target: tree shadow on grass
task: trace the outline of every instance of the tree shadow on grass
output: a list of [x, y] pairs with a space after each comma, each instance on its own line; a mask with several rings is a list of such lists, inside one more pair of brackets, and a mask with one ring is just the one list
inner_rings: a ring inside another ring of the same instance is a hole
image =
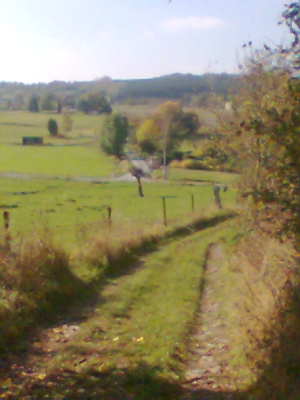
[[[164, 376], [164, 371], [158, 367], [152, 367], [142, 361], [133, 368], [111, 368], [103, 370], [99, 369], [87, 369], [82, 372], [77, 372], [73, 370], [56, 370], [43, 379], [39, 377], [29, 377], [23, 382], [21, 390], [17, 394], [17, 398], [43, 399], [48, 399], [109, 400], [219, 400], [295, 400], [299, 398], [299, 389], [296, 384], [297, 378], [294, 370], [291, 376], [290, 365], [287, 365], [291, 355], [287, 353], [287, 361], [284, 366], [280, 365], [278, 370], [278, 354], [273, 357], [272, 362], [255, 385], [245, 392], [212, 390], [191, 385], [185, 387], [182, 382]], [[279, 371], [283, 374], [286, 370], [290, 381], [287, 381], [283, 375], [278, 376]], [[280, 382], [283, 377], [285, 383]], [[0, 396], [5, 393], [0, 391]], [[289, 343], [290, 351], [292, 345]]]
[[[281, 380], [277, 376], [273, 385], [269, 382], [270, 387], [266, 391], [264, 388], [266, 375], [270, 378], [270, 370], [266, 369], [264, 376], [252, 387], [245, 391], [217, 391], [199, 387], [183, 387], [180, 382], [163, 377], [163, 371], [158, 368], [154, 368], [142, 362], [134, 368], [130, 369], [109, 369], [104, 372], [100, 372], [91, 369], [87, 370], [83, 373], [78, 373], [71, 371], [62, 371], [54, 375], [49, 375], [46, 379], [33, 382], [28, 381], [19, 396], [24, 396], [29, 395], [33, 398], [41, 399], [48, 398], [88, 400], [171, 400], [244, 400], [294, 400], [299, 399], [299, 391], [295, 384], [295, 376], [290, 384], [293, 386], [287, 386], [282, 390], [278, 390], [275, 383]], [[278, 370], [276, 365], [270, 365], [271, 368]]]
[[204, 217], [190, 223], [191, 224], [176, 227], [160, 236], [147, 238], [140, 243], [130, 249], [122, 249], [116, 254], [112, 255], [108, 255], [108, 265], [107, 265], [104, 273], [107, 278], [115, 278], [122, 275], [135, 272], [139, 267], [139, 258], [143, 255], [149, 254], [159, 249], [162, 245], [170, 243], [170, 240], [174, 240], [187, 237], [192, 234], [205, 229], [211, 228], [237, 216], [235, 212], [228, 212], [223, 214], [212, 217]]
[[184, 389], [179, 382], [169, 380], [161, 376], [161, 371], [157, 368], [152, 368], [145, 363], [141, 363], [132, 369], [111, 369], [104, 372], [98, 372], [94, 370], [88, 370], [83, 373], [75, 373], [71, 371], [63, 371], [59, 374], [49, 375], [45, 380], [32, 382], [28, 381], [19, 396], [24, 396], [29, 395], [33, 398], [41, 399], [46, 398], [82, 399], [125, 400], [189, 400], [203, 399], [210, 400], [248, 399], [244, 394], [225, 392], [215, 392], [204, 389]]
[[59, 268], [52, 277], [53, 287], [39, 303], [33, 308], [20, 307], [12, 312], [10, 316], [6, 320], [0, 321], [0, 372], [4, 373], [13, 364], [17, 361], [26, 359], [27, 355], [31, 348], [32, 344], [43, 330], [69, 321], [84, 320], [87, 316], [84, 308], [89, 304], [95, 303], [99, 297], [99, 293], [93, 287], [92, 289], [80, 279], [74, 275], [67, 265]]
[[29, 395], [34, 398], [40, 399], [47, 398], [81, 399], [126, 400], [196, 400], [200, 399], [211, 400], [298, 400], [300, 396], [300, 370], [299, 366], [300, 352], [300, 320], [299, 316], [300, 308], [300, 293], [298, 288], [291, 296], [291, 300], [281, 316], [280, 334], [271, 355], [271, 361], [255, 384], [250, 387], [245, 391], [232, 391], [210, 390], [207, 384], [205, 388], [197, 386], [197, 382], [193, 385], [184, 383], [165, 375], [165, 371], [159, 367], [153, 367], [142, 361], [133, 368], [112, 368], [103, 370], [89, 369], [79, 372], [69, 370], [57, 371], [43, 380], [27, 381], [21, 395]]
[[296, 400], [300, 399], [300, 286], [293, 288], [289, 288], [289, 297], [287, 307], [281, 312], [278, 329], [279, 333], [273, 342], [273, 348], [271, 352], [271, 361], [258, 380], [249, 391], [250, 394], [254, 394], [254, 400], [261, 400], [269, 399], [276, 400]]
[[[98, 369], [87, 369], [77, 373], [76, 370], [62, 370], [58, 368], [44, 378], [28, 375], [22, 384], [21, 389], [14, 398], [22, 398], [45, 399], [78, 399], [128, 400], [195, 400], [199, 399], [212, 400], [296, 400], [300, 399], [299, 370], [299, 361], [300, 349], [299, 345], [300, 333], [300, 320], [298, 316], [300, 306], [298, 293], [287, 310], [283, 311], [282, 329], [279, 339], [279, 344], [272, 353], [271, 362], [256, 383], [246, 391], [242, 392], [234, 391], [208, 390], [207, 385], [203, 388], [189, 384], [185, 385], [178, 380], [165, 376], [165, 371], [158, 367], [154, 367], [142, 362], [132, 368], [109, 368], [102, 371], [100, 361]], [[82, 365], [89, 360], [83, 359]], [[0, 391], [0, 396], [5, 393]]]

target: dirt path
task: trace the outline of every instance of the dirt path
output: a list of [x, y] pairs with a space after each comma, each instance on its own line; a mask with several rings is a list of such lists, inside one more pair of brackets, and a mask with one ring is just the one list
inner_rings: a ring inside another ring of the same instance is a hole
[[189, 350], [189, 359], [187, 364], [185, 388], [191, 390], [191, 393], [201, 390], [207, 390], [212, 392], [206, 399], [233, 399], [242, 397], [234, 394], [237, 389], [233, 380], [228, 371], [228, 351], [232, 344], [232, 339], [221, 314], [220, 303], [217, 298], [216, 294], [220, 286], [216, 287], [215, 282], [220, 279], [218, 272], [224, 256], [221, 244], [211, 244], [208, 249], [203, 293], [199, 309], [196, 318], [194, 331]]
[[[135, 182], [136, 178], [129, 173], [124, 174], [119, 176], [99, 177], [81, 176], [68, 177], [52, 175], [42, 174], [31, 174], [12, 172], [7, 173], [0, 173], [0, 177], [8, 178], [13, 179], [21, 179], [25, 180], [36, 179], [55, 179], [72, 181], [89, 182], [99, 183], [104, 182]], [[151, 182], [156, 181], [149, 177], [143, 179], [144, 182]]]
[[[194, 399], [233, 399], [240, 398], [234, 395], [236, 388], [232, 383], [232, 379], [228, 378], [226, 369], [228, 356], [227, 351], [230, 344], [230, 336], [224, 327], [219, 311], [220, 304], [215, 299], [214, 279], [218, 279], [218, 266], [223, 258], [222, 246], [218, 245], [210, 245], [206, 255], [206, 275], [201, 303], [197, 316], [196, 325], [190, 348], [190, 357], [187, 364], [186, 381], [183, 387], [175, 389], [186, 394], [179, 398], [183, 400]], [[48, 374], [47, 367], [53, 358], [71, 343], [85, 321], [92, 317], [96, 311], [94, 305], [101, 300], [100, 296], [95, 302], [76, 310], [66, 318], [59, 319], [56, 324], [43, 330], [34, 337], [29, 347], [20, 355], [10, 355], [9, 363], [5, 366], [5, 359], [1, 366], [6, 368], [6, 373], [0, 376], [0, 382], [6, 389], [3, 399], [14, 399], [12, 394], [19, 390], [27, 393], [39, 386], [51, 389], [51, 385], [58, 385], [59, 374], [49, 378], [46, 383], [42, 382]], [[130, 276], [125, 275], [118, 278], [103, 288], [101, 295], [102, 301], [112, 301], [117, 287], [122, 281], [131, 280]], [[84, 363], [100, 349], [93, 349], [93, 343], [85, 343], [90, 348], [87, 352], [75, 360], [80, 370], [80, 363]], [[121, 323], [118, 318], [113, 320], [103, 320], [102, 331], [96, 334], [100, 335], [110, 329], [110, 324], [116, 324]], [[108, 342], [103, 342], [105, 352]], [[131, 399], [131, 397], [122, 397], [122, 399]], [[102, 398], [113, 399], [113, 396]], [[76, 388], [80, 388], [76, 382]]]
[[94, 308], [97, 299], [93, 299], [87, 304], [83, 306], [71, 309], [68, 314], [59, 318], [48, 327], [40, 327], [33, 335], [25, 345], [22, 352], [22, 347], [18, 353], [8, 353], [1, 358], [0, 363], [0, 399], [14, 399], [12, 394], [17, 387], [30, 387], [31, 383], [36, 382], [44, 377], [45, 373], [43, 366], [55, 355], [57, 351], [67, 344], [72, 337], [78, 330], [81, 324], [85, 321], [92, 315]]
[[[13, 172], [0, 172], [0, 177], [12, 179], [30, 180], [33, 179], [41, 179], [69, 181], [86, 182], [96, 183], [119, 182], [131, 182], [136, 183], [136, 178], [129, 172], [122, 175], [116, 176], [101, 177], [81, 176], [77, 176], [67, 177], [54, 175], [40, 174], [32, 174]], [[165, 184], [171, 182], [168, 180], [151, 178], [151, 176], [147, 176], [142, 178], [142, 183], [148, 183]], [[205, 181], [185, 180], [185, 183], [189, 185], [198, 186], [208, 185], [211, 181]], [[170, 181], [174, 184], [182, 184], [182, 181]]]

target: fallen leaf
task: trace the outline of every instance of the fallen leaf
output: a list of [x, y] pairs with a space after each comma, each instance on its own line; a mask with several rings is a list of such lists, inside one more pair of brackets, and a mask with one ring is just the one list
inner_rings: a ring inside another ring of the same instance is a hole
[[3, 389], [9, 388], [13, 386], [13, 384], [10, 378], [6, 378], [8, 379], [2, 380], [0, 382], [0, 388]]

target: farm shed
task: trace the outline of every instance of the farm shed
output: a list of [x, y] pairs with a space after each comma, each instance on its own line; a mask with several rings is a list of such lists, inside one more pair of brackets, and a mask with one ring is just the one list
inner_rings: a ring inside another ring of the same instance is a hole
[[43, 137], [37, 137], [31, 136], [33, 137], [27, 136], [22, 138], [22, 145], [43, 145]]

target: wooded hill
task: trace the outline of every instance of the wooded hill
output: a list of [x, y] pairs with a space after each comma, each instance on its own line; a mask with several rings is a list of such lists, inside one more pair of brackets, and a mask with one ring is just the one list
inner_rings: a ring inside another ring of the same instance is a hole
[[237, 75], [221, 74], [206, 74], [202, 75], [182, 74], [178, 73], [150, 79], [143, 79], [120, 81], [115, 82], [122, 82], [123, 86], [115, 99], [120, 100], [130, 98], [139, 98], [144, 97], [157, 98], [180, 99], [187, 96], [205, 92], [214, 92], [223, 95], [225, 98], [237, 83]]
[[41, 103], [46, 96], [49, 104], [53, 103], [53, 109], [55, 109], [55, 103], [61, 102], [63, 106], [67, 106], [71, 108], [76, 108], [78, 103], [84, 95], [92, 93], [104, 92], [113, 103], [118, 102], [132, 101], [137, 103], [143, 99], [144, 103], [148, 99], [181, 99], [187, 104], [193, 96], [201, 94], [207, 95], [215, 93], [225, 98], [236, 88], [238, 76], [224, 73], [220, 74], [211, 74], [197, 75], [176, 73], [176, 74], [169, 75], [148, 79], [124, 80], [113, 80], [109, 77], [105, 77], [87, 82], [72, 82], [56, 81], [49, 83], [26, 84], [14, 82], [0, 82], [0, 109], [5, 110], [18, 110], [27, 109], [29, 98], [34, 95], [38, 97]]

